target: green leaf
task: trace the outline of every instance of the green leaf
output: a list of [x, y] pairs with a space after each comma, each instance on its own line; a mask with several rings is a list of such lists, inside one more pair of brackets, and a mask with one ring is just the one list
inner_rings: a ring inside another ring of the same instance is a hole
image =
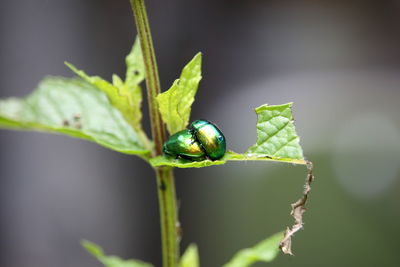
[[139, 154], [143, 155], [149, 153], [137, 132], [131, 128], [119, 110], [110, 104], [109, 100], [104, 93], [98, 90], [91, 85], [79, 79], [73, 79], [54, 77], [47, 77], [38, 86], [37, 90], [25, 98], [11, 98], [0, 101], [0, 127], [19, 129], [34, 130], [64, 134], [92, 141], [111, 149], [128, 154]]
[[257, 143], [250, 148], [246, 153], [240, 154], [230, 151], [227, 152], [223, 158], [215, 161], [208, 160], [198, 161], [191, 161], [186, 159], [163, 156], [153, 158], [149, 161], [154, 167], [165, 166], [184, 168], [197, 168], [224, 164], [228, 161], [268, 161], [281, 162], [306, 165], [308, 163], [304, 160], [302, 150], [299, 144], [299, 138], [296, 133], [291, 110], [292, 103], [274, 106], [263, 105], [257, 108], [256, 112], [258, 116], [257, 129], [258, 138]]
[[257, 262], [270, 262], [275, 259], [275, 258], [279, 253], [279, 243], [283, 236], [283, 232], [280, 232], [262, 241], [253, 247], [241, 250], [235, 254], [233, 258], [226, 264], [222, 267], [246, 267], [251, 265]]
[[[66, 62], [65, 63], [72, 71], [86, 81], [105, 93], [113, 106], [120, 110], [126, 120], [136, 132], [140, 133], [145, 140], [145, 136], [142, 130], [141, 124], [142, 114], [141, 109], [142, 95], [142, 91], [139, 85], [144, 79], [145, 77], [144, 63], [141, 51], [139, 39], [137, 38], [131, 51], [126, 58], [127, 71], [126, 74], [126, 80], [124, 83], [121, 78], [115, 74], [112, 77], [113, 82], [112, 84], [98, 76], [89, 76], [82, 70], [80, 70], [70, 63]], [[148, 139], [143, 141], [148, 142]]]
[[127, 71], [126, 72], [126, 77], [125, 81], [128, 86], [132, 88], [141, 83], [145, 78], [145, 67], [142, 53], [140, 45], [140, 41], [137, 37], [131, 51], [126, 58]]
[[101, 247], [89, 241], [85, 240], [81, 242], [82, 246], [91, 254], [101, 262], [104, 266], [109, 267], [151, 267], [152, 265], [148, 263], [147, 263], [137, 260], [129, 259], [131, 260], [124, 260], [116, 256], [109, 256], [105, 255]]
[[304, 159], [302, 149], [299, 143], [299, 138], [296, 132], [291, 109], [292, 103], [274, 106], [263, 105], [255, 109], [258, 116], [257, 129], [257, 143], [249, 149], [246, 153], [251, 155], [277, 157], [280, 158]]
[[211, 166], [216, 165], [221, 165], [226, 163], [226, 161], [224, 160], [219, 160], [213, 161], [209, 160], [197, 161], [193, 161], [181, 158], [175, 159], [177, 158], [166, 156], [159, 156], [150, 159], [150, 164], [154, 167], [168, 166], [172, 167], [185, 168], [198, 168]]
[[200, 266], [199, 261], [198, 249], [196, 245], [195, 244], [191, 244], [186, 250], [180, 260], [179, 267], [198, 267]]
[[255, 155], [238, 154], [238, 153], [232, 151], [228, 151], [221, 159], [213, 161], [209, 160], [197, 161], [193, 161], [185, 159], [166, 156], [161, 156], [155, 157], [150, 159], [150, 164], [154, 167], [166, 166], [182, 168], [198, 168], [211, 166], [218, 165], [222, 165], [230, 161], [266, 161], [275, 162], [290, 163], [295, 164], [306, 165], [306, 160], [301, 160], [286, 158], [266, 157]]
[[185, 129], [188, 124], [191, 110], [191, 106], [194, 101], [194, 97], [197, 91], [198, 85], [202, 77], [201, 74], [201, 64], [202, 58], [201, 53], [198, 53], [184, 68], [179, 79], [175, 80], [175, 81], [169, 90], [158, 95], [157, 98], [160, 112], [163, 120], [166, 124], [168, 130], [171, 135], [181, 130]]

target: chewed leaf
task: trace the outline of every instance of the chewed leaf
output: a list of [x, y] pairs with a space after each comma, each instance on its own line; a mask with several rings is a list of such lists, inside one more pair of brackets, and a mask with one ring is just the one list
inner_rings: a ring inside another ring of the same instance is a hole
[[313, 173], [314, 169], [312, 162], [308, 161], [307, 166], [308, 171], [306, 180], [304, 185], [303, 194], [296, 202], [291, 204], [292, 209], [291, 214], [294, 219], [294, 224], [289, 228], [288, 226], [284, 234], [284, 236], [279, 245], [282, 252], [286, 254], [293, 255], [291, 246], [292, 242], [292, 238], [294, 234], [303, 228], [303, 215], [306, 210], [306, 206], [309, 196], [311, 189], [311, 185], [315, 178]]
[[285, 158], [269, 157], [254, 155], [239, 154], [231, 151], [228, 151], [223, 158], [213, 161], [211, 160], [193, 161], [187, 159], [170, 157], [171, 156], [161, 156], [150, 159], [150, 164], [154, 167], [166, 166], [182, 168], [198, 168], [211, 166], [218, 165], [222, 165], [230, 161], [264, 161], [277, 162], [297, 164], [305, 165], [307, 161], [303, 160]]
[[299, 143], [299, 138], [296, 132], [291, 109], [292, 103], [280, 105], [275, 106], [263, 105], [255, 109], [258, 116], [257, 127], [257, 143], [248, 149], [247, 154], [295, 159], [304, 159], [302, 149]]
[[100, 247], [94, 243], [93, 243], [89, 241], [86, 240], [82, 241], [82, 246], [106, 267], [150, 267], [154, 266], [150, 264], [139, 260], [135, 260], [131, 259], [127, 260], [122, 259], [116, 256], [112, 256], [105, 255], [101, 247]]
[[181, 258], [179, 263], [179, 267], [198, 267], [200, 266], [199, 261], [199, 256], [197, 247], [195, 244], [191, 244], [186, 250], [182, 257]]
[[44, 79], [38, 86], [37, 90], [25, 98], [11, 98], [0, 101], [0, 127], [15, 129], [36, 130], [40, 131], [58, 133], [89, 140], [111, 149], [128, 154], [148, 154], [149, 152], [135, 130], [131, 128], [119, 110], [112, 106], [105, 94], [86, 82], [79, 79], [73, 79], [54, 77], [50, 77]]
[[198, 161], [194, 161], [166, 156], [161, 156], [151, 159], [150, 162], [153, 166], [166, 166], [184, 168], [197, 168], [224, 164], [228, 161], [272, 161], [306, 165], [307, 163], [304, 159], [302, 149], [299, 143], [299, 138], [296, 133], [291, 110], [292, 103], [273, 106], [263, 105], [255, 109], [258, 116], [257, 128], [258, 142], [250, 148], [246, 153], [240, 154], [229, 151], [221, 159], [213, 161], [209, 160]]
[[253, 247], [241, 250], [235, 254], [233, 258], [226, 264], [222, 267], [246, 267], [251, 265], [257, 262], [270, 262], [275, 259], [279, 252], [279, 243], [283, 236], [282, 231], [262, 241]]
[[142, 95], [140, 87], [138, 85], [133, 88], [129, 88], [117, 75], [113, 75], [113, 84], [112, 84], [98, 76], [89, 76], [83, 71], [78, 69], [70, 63], [66, 62], [65, 64], [74, 72], [84, 80], [92, 85], [99, 90], [105, 93], [109, 99], [110, 103], [122, 113], [125, 118], [125, 120], [129, 122], [130, 127], [134, 128], [137, 131], [141, 131], [141, 124], [140, 124], [142, 116], [141, 111], [141, 107]]
[[158, 105], [163, 120], [166, 124], [168, 130], [171, 135], [181, 130], [185, 129], [188, 124], [191, 110], [191, 106], [194, 100], [194, 97], [197, 91], [198, 85], [201, 79], [201, 62], [202, 60], [201, 53], [198, 53], [184, 68], [179, 79], [175, 80], [175, 81], [169, 90], [157, 96]]
[[154, 167], [160, 167], [165, 166], [183, 168], [199, 168], [217, 165], [221, 165], [226, 163], [227, 162], [222, 160], [210, 161], [212, 160], [193, 161], [181, 158], [176, 159], [172, 157], [166, 156], [160, 156], [152, 158], [151, 158], [149, 162]]
[[141, 108], [142, 96], [142, 91], [140, 85], [140, 83], [144, 80], [145, 76], [144, 64], [139, 40], [137, 38], [130, 53], [126, 58], [127, 71], [126, 72], [126, 79], [124, 83], [120, 77], [115, 74], [113, 75], [111, 83], [98, 76], [89, 76], [82, 70], [80, 70], [70, 63], [66, 62], [65, 63], [73, 72], [86, 81], [105, 93], [113, 106], [117, 108], [123, 115], [132, 128], [141, 135], [143, 141], [149, 144], [147, 138], [142, 130], [141, 122], [142, 116]]
[[140, 45], [139, 37], [138, 39], [137, 37], [130, 53], [128, 55], [125, 60], [127, 68], [126, 73], [125, 83], [130, 87], [134, 87], [142, 82], [145, 78], [145, 69], [143, 57]]

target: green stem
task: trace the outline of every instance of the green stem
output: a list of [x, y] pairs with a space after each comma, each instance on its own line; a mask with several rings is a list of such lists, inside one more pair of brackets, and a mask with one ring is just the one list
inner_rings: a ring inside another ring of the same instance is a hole
[[146, 75], [146, 83], [151, 125], [151, 129], [155, 147], [155, 155], [162, 155], [162, 146], [165, 140], [165, 128], [158, 110], [157, 100], [156, 99], [157, 95], [161, 93], [160, 83], [158, 74], [158, 70], [155, 56], [151, 34], [144, 2], [143, 0], [130, 0], [131, 5], [133, 10], [138, 33], [145, 65]]
[[179, 241], [178, 237], [177, 230], [179, 226], [177, 215], [176, 197], [174, 179], [172, 168], [156, 168], [157, 182], [157, 186], [160, 210], [160, 216], [162, 239], [162, 247], [163, 267], [173, 267], [177, 266], [178, 259], [179, 245]]
[[[146, 83], [152, 135], [154, 142], [154, 147], [153, 156], [157, 156], [162, 154], [162, 146], [166, 139], [165, 128], [158, 110], [158, 104], [156, 98], [161, 91], [156, 60], [153, 45], [151, 34], [144, 2], [144, 0], [130, 0], [134, 15], [144, 60], [146, 73]], [[177, 267], [179, 248], [177, 230], [177, 213], [175, 188], [173, 172], [172, 168], [155, 168], [157, 180], [157, 188], [160, 210], [160, 218], [162, 238], [163, 267]]]

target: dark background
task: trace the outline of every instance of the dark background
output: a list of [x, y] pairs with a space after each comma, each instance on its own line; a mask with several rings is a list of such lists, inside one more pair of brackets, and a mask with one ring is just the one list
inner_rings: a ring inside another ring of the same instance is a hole
[[[400, 120], [399, 116], [400, 84], [400, 1], [317, 0], [243, 1], [199, 0], [147, 0], [147, 4], [160, 71], [162, 87], [166, 90], [178, 76], [183, 66], [199, 51], [203, 52], [203, 77], [193, 109], [192, 119], [206, 118], [217, 123], [226, 135], [229, 148], [242, 153], [256, 141], [254, 108], [264, 103], [279, 104], [293, 101], [297, 128], [306, 156], [315, 163], [317, 179], [313, 187], [304, 229], [294, 239], [294, 257], [280, 255], [272, 266], [399, 266], [400, 183]], [[80, 239], [88, 239], [101, 245], [109, 253], [161, 264], [157, 198], [152, 170], [140, 159], [111, 151], [88, 142], [60, 136], [37, 133], [0, 131], [0, 266], [10, 267], [77, 266], [100, 266], [79, 245]], [[43, 76], [50, 75], [73, 76], [62, 62], [67, 60], [90, 73], [110, 79], [113, 72], [123, 76], [125, 70], [124, 61], [136, 34], [129, 0], [108, 1], [104, 0], [1, 0], [0, 8], [0, 97], [23, 96], [31, 92]], [[192, 242], [199, 244], [202, 266], [222, 266], [238, 249], [250, 246], [292, 223], [289, 204], [300, 196], [306, 171], [302, 166], [245, 162], [200, 169], [175, 171], [183, 232], [182, 249]]]

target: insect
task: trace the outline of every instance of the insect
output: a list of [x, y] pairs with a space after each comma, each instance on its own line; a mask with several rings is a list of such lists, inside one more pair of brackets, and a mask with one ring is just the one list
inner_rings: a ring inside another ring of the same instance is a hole
[[207, 158], [211, 160], [216, 160], [221, 158], [224, 156], [226, 149], [226, 141], [224, 136], [216, 125], [206, 120], [197, 120], [192, 122], [188, 128], [174, 134], [164, 143], [163, 148], [164, 153], [171, 156], [179, 157], [195, 161], [203, 160]]

